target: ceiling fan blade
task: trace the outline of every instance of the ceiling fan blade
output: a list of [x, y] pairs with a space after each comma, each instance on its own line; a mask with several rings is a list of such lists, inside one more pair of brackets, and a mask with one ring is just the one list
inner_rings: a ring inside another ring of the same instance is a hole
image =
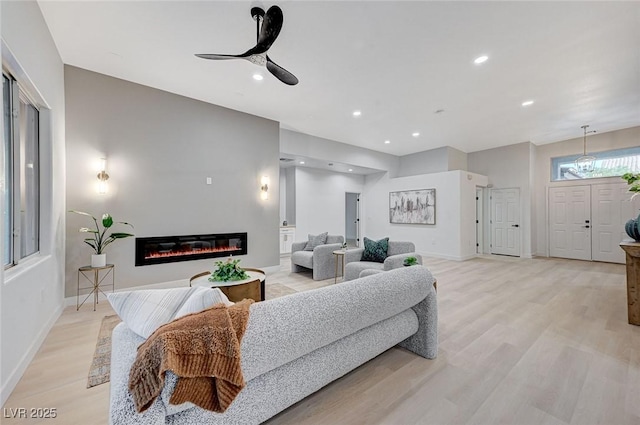
[[237, 55], [215, 54], [196, 54], [194, 55], [200, 58], [214, 60], [220, 60], [239, 59], [243, 59], [247, 57], [247, 53], [243, 53], [245, 54]]
[[282, 11], [279, 7], [274, 5], [268, 9], [263, 19], [256, 46], [248, 51], [249, 54], [258, 54], [265, 53], [272, 45], [280, 33], [283, 23], [283, 15]]
[[295, 85], [299, 82], [298, 78], [288, 71], [275, 63], [267, 56], [267, 61], [266, 66], [269, 71], [277, 78], [284, 83], [290, 85]]

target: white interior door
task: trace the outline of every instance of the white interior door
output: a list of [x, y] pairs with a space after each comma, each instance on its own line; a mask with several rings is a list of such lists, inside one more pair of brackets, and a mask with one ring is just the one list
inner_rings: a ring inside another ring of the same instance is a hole
[[617, 183], [613, 184], [601, 184], [592, 186], [592, 260], [625, 264], [625, 253], [619, 246], [621, 241], [628, 238], [624, 230], [624, 225], [627, 220], [636, 216], [640, 207], [640, 195], [631, 201], [631, 195], [628, 191], [628, 185], [624, 183]]
[[518, 187], [509, 189], [493, 189], [490, 196], [491, 214], [491, 253], [494, 254], [520, 256], [520, 229], [519, 225], [520, 215], [520, 200]]
[[590, 213], [591, 207], [590, 186], [574, 186], [570, 187], [554, 187], [549, 189], [549, 217], [550, 235], [549, 239], [550, 257], [556, 257], [586, 260], [591, 260], [591, 220]]

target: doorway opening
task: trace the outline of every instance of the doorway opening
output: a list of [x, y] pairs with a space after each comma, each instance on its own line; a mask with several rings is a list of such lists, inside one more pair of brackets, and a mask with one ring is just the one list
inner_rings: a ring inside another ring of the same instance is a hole
[[360, 198], [360, 194], [356, 193], [346, 192], [345, 197], [345, 241], [348, 247], [360, 247], [360, 210], [359, 206]]

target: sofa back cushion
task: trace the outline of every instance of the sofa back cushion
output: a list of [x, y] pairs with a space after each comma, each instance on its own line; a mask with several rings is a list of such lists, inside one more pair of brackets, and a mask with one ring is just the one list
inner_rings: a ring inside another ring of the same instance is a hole
[[327, 237], [326, 244], [334, 244], [338, 243], [343, 244], [344, 242], [344, 237], [341, 235], [328, 235]]
[[294, 294], [251, 305], [249, 322], [241, 344], [243, 373], [246, 381], [251, 379], [364, 328], [391, 317], [414, 306], [426, 297], [433, 289], [433, 277], [426, 268], [419, 266], [402, 268], [364, 278]]
[[377, 241], [372, 240], [364, 236], [364, 250], [362, 256], [362, 261], [367, 261], [374, 262], [383, 263], [388, 255], [389, 242], [389, 238], [384, 238]]
[[415, 247], [414, 243], [406, 241], [389, 241], [388, 257], [389, 256], [401, 254], [411, 253], [415, 252]]

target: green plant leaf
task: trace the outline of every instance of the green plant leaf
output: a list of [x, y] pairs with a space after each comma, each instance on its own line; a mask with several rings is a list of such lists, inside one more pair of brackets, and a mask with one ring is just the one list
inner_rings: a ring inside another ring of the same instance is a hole
[[135, 235], [128, 233], [118, 232], [114, 232], [109, 235], [110, 238], [119, 239], [135, 236]]
[[113, 219], [110, 215], [105, 213], [102, 217], [102, 223], [105, 228], [109, 228], [114, 224]]

